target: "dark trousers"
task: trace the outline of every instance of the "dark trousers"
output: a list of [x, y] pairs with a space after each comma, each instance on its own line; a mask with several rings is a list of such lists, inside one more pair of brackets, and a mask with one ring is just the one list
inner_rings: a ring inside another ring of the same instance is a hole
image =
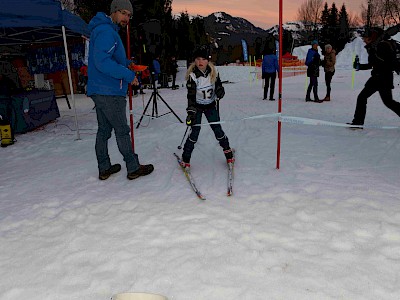
[[[194, 146], [198, 139], [199, 134], [202, 126], [192, 126], [190, 134], [185, 143], [183, 149], [182, 160], [187, 163], [189, 163]], [[202, 116], [203, 112], [206, 117], [209, 123], [216, 122], [220, 121], [219, 113], [215, 106], [205, 109], [201, 109], [197, 108], [195, 124], [201, 124]], [[220, 124], [210, 124], [216, 138], [223, 150], [230, 150], [229, 141], [224, 132]]]
[[128, 173], [138, 170], [139, 166], [138, 156], [133, 151], [130, 136], [130, 128], [127, 124], [126, 111], [127, 102], [125, 97], [121, 96], [93, 95], [92, 98], [95, 104], [98, 124], [98, 128], [95, 147], [98, 164], [98, 168], [100, 172], [107, 170], [111, 167], [111, 163], [108, 151], [108, 140], [111, 136], [112, 130], [114, 130], [118, 148], [124, 159]]
[[269, 99], [273, 99], [274, 91], [275, 88], [276, 72], [272, 73], [264, 73], [265, 82], [264, 89], [264, 95], [263, 99], [266, 99], [268, 94], [268, 90], [270, 87], [270, 94]]
[[311, 76], [310, 78], [310, 82], [307, 90], [306, 99], [310, 99], [310, 95], [312, 89], [313, 90], [314, 98], [314, 100], [319, 100], [318, 93], [318, 77], [314, 76]]
[[325, 72], [325, 81], [327, 89], [326, 97], [330, 97], [331, 89], [331, 82], [334, 75], [335, 71], [331, 72], [327, 71], [329, 72]]
[[400, 103], [393, 100], [392, 91], [391, 87], [380, 84], [379, 80], [372, 77], [366, 83], [364, 88], [358, 96], [357, 101], [356, 108], [353, 121], [352, 120], [352, 124], [363, 125], [364, 123], [366, 112], [368, 98], [376, 92], [378, 91], [383, 102], [386, 106], [394, 112], [400, 117]]
[[173, 73], [172, 76], [172, 88], [174, 88], [176, 84], [176, 73]]

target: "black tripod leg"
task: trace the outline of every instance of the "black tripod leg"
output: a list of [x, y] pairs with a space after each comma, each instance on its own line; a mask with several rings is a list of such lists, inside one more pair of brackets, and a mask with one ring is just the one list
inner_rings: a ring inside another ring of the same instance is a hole
[[158, 118], [159, 117], [158, 114], [158, 108], [156, 98], [156, 94], [154, 94], [153, 103], [152, 115], [153, 119], [154, 117]]
[[138, 128], [139, 127], [144, 116], [145, 115], [149, 105], [154, 95], [152, 94], [147, 104], [146, 105], [146, 106], [140, 119], [138, 123], [136, 128]]
[[167, 103], [158, 93], [157, 91], [158, 98], [159, 97], [169, 109], [182, 124], [183, 122], [179, 117], [172, 109]]

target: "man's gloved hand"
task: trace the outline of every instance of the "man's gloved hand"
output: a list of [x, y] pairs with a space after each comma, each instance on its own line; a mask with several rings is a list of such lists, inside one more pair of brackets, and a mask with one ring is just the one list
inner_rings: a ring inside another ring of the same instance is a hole
[[134, 70], [134, 68], [135, 64], [136, 63], [132, 62], [128, 65], [128, 69], [132, 70], [133, 72]]
[[196, 113], [193, 111], [188, 111], [188, 114], [186, 120], [186, 124], [187, 126], [191, 126], [195, 125], [195, 119]]
[[224, 97], [225, 93], [224, 87], [222, 86], [218, 86], [215, 91], [215, 93], [218, 99], [222, 99]]

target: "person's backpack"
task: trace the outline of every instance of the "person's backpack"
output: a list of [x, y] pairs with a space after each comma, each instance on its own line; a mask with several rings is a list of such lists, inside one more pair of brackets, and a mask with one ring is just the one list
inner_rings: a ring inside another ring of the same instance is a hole
[[392, 70], [396, 72], [399, 76], [400, 72], [400, 42], [399, 42], [396, 40], [390, 39], [388, 39], [383, 42], [387, 42], [390, 46], [392, 50]]

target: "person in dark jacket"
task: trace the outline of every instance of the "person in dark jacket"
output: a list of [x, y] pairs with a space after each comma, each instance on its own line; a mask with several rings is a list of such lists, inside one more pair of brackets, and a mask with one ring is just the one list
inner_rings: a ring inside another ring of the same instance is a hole
[[108, 179], [113, 174], [121, 170], [121, 164], [111, 165], [108, 149], [108, 140], [111, 136], [113, 128], [119, 151], [123, 155], [127, 170], [127, 178], [131, 180], [151, 173], [154, 169], [153, 165], [140, 165], [137, 154], [133, 152], [130, 136], [130, 129], [127, 124], [126, 111], [127, 101], [126, 99], [128, 84], [138, 85], [135, 72], [128, 69], [132, 62], [126, 58], [125, 50], [121, 39], [118, 33], [119, 26], [124, 27], [128, 24], [133, 12], [132, 3], [128, 0], [113, 0], [111, 4], [110, 15], [100, 12], [90, 21], [89, 28], [91, 32], [90, 39], [90, 47], [88, 63], [88, 74], [87, 95], [91, 97], [95, 104], [98, 126], [95, 148], [100, 180]]
[[[187, 71], [186, 77], [187, 83], [187, 94], [188, 106], [186, 110], [188, 115], [186, 121], [187, 126], [191, 126], [191, 131], [184, 145], [182, 157], [182, 167], [186, 168], [190, 168], [190, 163], [191, 155], [198, 138], [201, 128], [202, 115], [204, 114], [210, 123], [219, 122], [220, 120], [217, 101], [224, 97], [225, 91], [216, 68], [209, 60], [209, 53], [208, 46], [204, 45], [196, 49], [193, 55], [195, 62], [190, 65]], [[228, 138], [222, 129], [221, 124], [210, 124], [216, 138], [222, 148], [228, 163], [233, 163], [234, 159], [232, 150], [230, 147]]]
[[[308, 50], [305, 63], [307, 66], [307, 75], [310, 79], [310, 82], [308, 87], [305, 101], [307, 102], [312, 101], [310, 102], [322, 103], [323, 101], [319, 99], [318, 94], [318, 85], [319, 69], [321, 62], [320, 58], [320, 54], [318, 52], [318, 41], [313, 39], [312, 43], [312, 47]], [[311, 100], [310, 96], [311, 90], [313, 90], [314, 98], [314, 100]]]
[[158, 54], [153, 60], [152, 63], [151, 69], [153, 76], [154, 83], [157, 88], [158, 86], [161, 72], [160, 57]]
[[170, 70], [172, 77], [172, 88], [173, 90], [177, 89], [176, 82], [176, 77], [178, 70], [178, 65], [175, 56], [172, 56], [170, 62]]
[[274, 95], [276, 75], [279, 69], [277, 55], [276, 57], [275, 50], [273, 49], [268, 49], [265, 54], [263, 58], [262, 67], [262, 79], [265, 79], [264, 88], [264, 93], [263, 100], [267, 99], [268, 92], [268, 88], [270, 88], [270, 94], [269, 99], [270, 101], [274, 101]]
[[[363, 39], [366, 44], [365, 47], [368, 53], [368, 64], [359, 64], [360, 70], [372, 69], [371, 76], [367, 81], [363, 89], [357, 97], [357, 102], [353, 120], [349, 125], [364, 125], [364, 123], [368, 98], [378, 91], [382, 100], [385, 105], [400, 117], [400, 103], [393, 100], [392, 89], [394, 88], [393, 81], [393, 57], [395, 54], [389, 42], [385, 41], [380, 38], [384, 33], [382, 29], [378, 28], [372, 28], [364, 34]], [[353, 67], [356, 68], [356, 64], [354, 63]]]

